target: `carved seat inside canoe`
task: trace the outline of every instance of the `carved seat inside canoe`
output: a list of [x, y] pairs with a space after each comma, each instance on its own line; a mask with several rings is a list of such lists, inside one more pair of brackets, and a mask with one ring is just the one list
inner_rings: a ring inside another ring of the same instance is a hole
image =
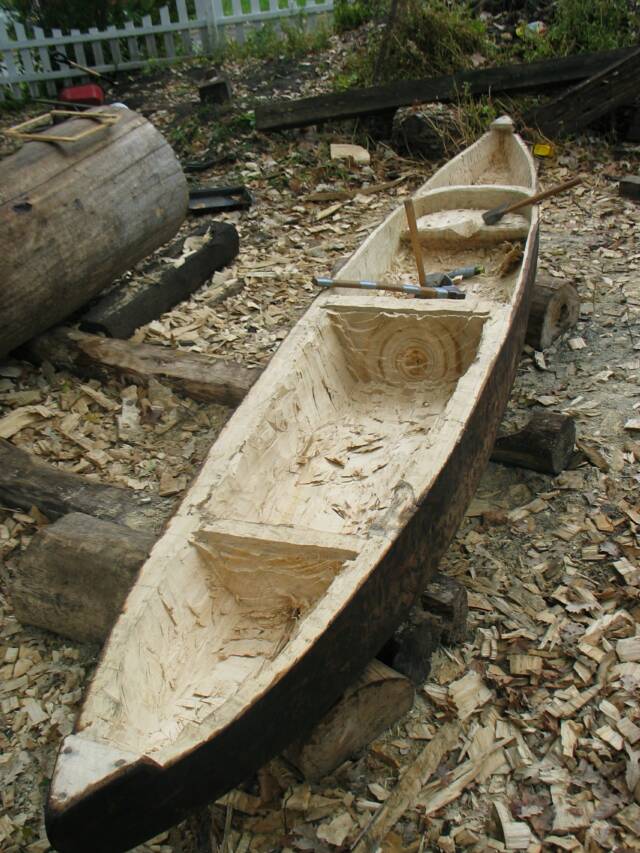
[[[513, 203], [531, 195], [526, 190], [507, 186], [482, 185], [476, 186], [450, 187], [429, 192], [417, 197], [415, 201], [418, 231], [420, 242], [427, 247], [441, 246], [448, 243], [454, 243], [458, 249], [485, 246], [493, 246], [508, 241], [525, 239], [529, 231], [531, 214], [529, 208], [523, 208], [516, 213], [507, 214], [495, 224], [487, 226], [482, 217], [483, 213], [504, 203]], [[408, 230], [403, 229], [402, 240], [409, 240]]]

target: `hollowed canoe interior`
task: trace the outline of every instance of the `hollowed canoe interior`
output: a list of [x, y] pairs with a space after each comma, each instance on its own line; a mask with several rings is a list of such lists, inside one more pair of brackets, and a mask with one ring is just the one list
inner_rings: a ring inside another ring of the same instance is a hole
[[238, 710], [234, 694], [279, 655], [343, 568], [357, 557], [376, 524], [382, 530], [394, 495], [417, 456], [434, 444], [439, 431], [458, 427], [447, 423], [447, 406], [460, 379], [476, 359], [487, 314], [415, 304], [392, 310], [334, 304], [316, 312], [287, 373], [275, 384], [268, 408], [239, 451], [226, 461], [209, 501], [198, 508], [198, 527], [173, 539], [172, 526], [151, 555], [116, 627], [78, 725], [83, 736], [112, 743], [120, 749], [151, 754], [175, 742], [182, 735], [198, 739], [197, 726], [212, 713], [221, 724]]

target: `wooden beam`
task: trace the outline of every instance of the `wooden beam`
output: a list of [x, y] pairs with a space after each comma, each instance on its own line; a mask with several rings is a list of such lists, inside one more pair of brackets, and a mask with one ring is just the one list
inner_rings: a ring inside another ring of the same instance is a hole
[[170, 385], [177, 392], [197, 400], [209, 401], [229, 406], [238, 406], [260, 374], [259, 368], [250, 369], [231, 361], [211, 358], [204, 355], [148, 344], [135, 344], [129, 341], [106, 338], [64, 328], [60, 328], [30, 341], [27, 354], [38, 362], [47, 361], [80, 376], [106, 380], [115, 373], [137, 383], [146, 383], [152, 377]]
[[7, 441], [0, 439], [0, 502], [3, 506], [28, 510], [34, 505], [51, 520], [71, 512], [83, 512], [98, 518], [119, 523], [135, 529], [159, 532], [172, 507], [172, 501], [147, 493], [93, 482], [84, 477], [64, 471], [41, 461]]
[[571, 88], [561, 96], [540, 107], [527, 117], [527, 124], [538, 128], [540, 132], [549, 137], [557, 137], [577, 132], [603, 116], [612, 112], [616, 107], [633, 102], [637, 95], [640, 84], [640, 48], [635, 48], [629, 53], [588, 77], [585, 81]]
[[230, 263], [239, 252], [239, 238], [235, 227], [229, 223], [217, 222], [211, 226], [209, 238], [201, 248], [186, 257], [180, 266], [167, 269], [157, 282], [150, 283], [143, 280], [136, 282], [128, 281], [111, 290], [80, 318], [80, 326], [84, 331], [103, 333], [114, 338], [128, 338], [139, 327], [157, 318], [191, 295], [205, 283], [214, 273]]
[[580, 55], [516, 65], [466, 71], [435, 78], [398, 81], [384, 85], [295, 100], [268, 102], [256, 108], [256, 128], [261, 131], [280, 130], [379, 113], [418, 103], [457, 101], [463, 91], [471, 95], [494, 94], [518, 94], [560, 88], [580, 81], [602, 71], [614, 62], [631, 54], [633, 49], [625, 49]]

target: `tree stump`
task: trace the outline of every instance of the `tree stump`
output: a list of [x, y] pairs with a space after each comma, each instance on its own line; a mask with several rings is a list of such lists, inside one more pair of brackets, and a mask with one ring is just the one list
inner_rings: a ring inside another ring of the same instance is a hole
[[535, 413], [523, 429], [509, 435], [499, 435], [495, 443], [491, 458], [494, 462], [521, 467], [549, 474], [557, 475], [566, 468], [573, 454], [576, 438], [576, 429], [574, 420], [570, 416], [544, 411], [540, 411]]
[[537, 276], [534, 286], [526, 335], [526, 342], [536, 350], [543, 351], [561, 334], [576, 324], [579, 316], [580, 302], [576, 289], [566, 281], [558, 280], [542, 273]]

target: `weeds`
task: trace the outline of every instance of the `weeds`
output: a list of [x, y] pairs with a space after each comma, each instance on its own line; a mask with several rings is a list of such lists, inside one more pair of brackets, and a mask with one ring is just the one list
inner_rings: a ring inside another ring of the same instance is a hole
[[243, 44], [228, 41], [222, 49], [220, 59], [229, 58], [240, 60], [251, 58], [264, 60], [278, 58], [297, 59], [312, 53], [326, 49], [329, 44], [330, 30], [319, 24], [313, 29], [307, 29], [304, 25], [304, 19], [280, 23], [279, 30], [270, 22], [251, 31]]
[[380, 82], [406, 78], [432, 76], [449, 73], [471, 65], [471, 56], [477, 52], [489, 57], [496, 51], [487, 35], [484, 23], [473, 16], [465, 4], [436, 0], [426, 3], [421, 0], [407, 0], [390, 34], [383, 27], [370, 39], [364, 52], [350, 61], [342, 73], [362, 85], [373, 83], [374, 69], [383, 41], [388, 40], [384, 60], [378, 71]]

